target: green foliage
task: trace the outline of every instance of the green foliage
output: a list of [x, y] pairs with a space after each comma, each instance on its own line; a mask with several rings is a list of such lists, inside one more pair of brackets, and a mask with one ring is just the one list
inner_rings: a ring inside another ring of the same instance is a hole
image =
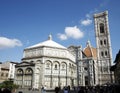
[[9, 88], [10, 90], [17, 89], [19, 86], [15, 84], [11, 81], [4, 81], [4, 82], [0, 84], [0, 88]]

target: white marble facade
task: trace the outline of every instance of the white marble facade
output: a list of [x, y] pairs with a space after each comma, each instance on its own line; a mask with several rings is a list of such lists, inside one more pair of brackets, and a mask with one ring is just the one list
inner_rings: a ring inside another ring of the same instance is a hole
[[47, 88], [56, 88], [54, 87], [59, 86], [63, 87], [67, 85], [68, 87], [68, 85], [72, 86], [76, 85], [76, 81], [77, 75], [76, 71], [75, 57], [64, 47], [60, 45], [53, 41], [51, 36], [49, 36], [48, 40], [41, 43], [37, 45], [29, 47], [24, 50], [24, 56], [21, 63], [16, 66], [16, 76], [15, 83], [19, 85], [21, 85], [21, 87], [28, 87], [35, 88], [39, 88], [42, 86], [47, 86]]
[[100, 85], [108, 83], [111, 83], [112, 81], [112, 72], [111, 74], [110, 69], [112, 62], [112, 51], [111, 46], [110, 33], [109, 28], [108, 15], [108, 11], [104, 11], [106, 12], [97, 13], [99, 14], [94, 14], [95, 30], [96, 43], [97, 47], [97, 56], [98, 68], [98, 72], [99, 78], [98, 76], [98, 81]]

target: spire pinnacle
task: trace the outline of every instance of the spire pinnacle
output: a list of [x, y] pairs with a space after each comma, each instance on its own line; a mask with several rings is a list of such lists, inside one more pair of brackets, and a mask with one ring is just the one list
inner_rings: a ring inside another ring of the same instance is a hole
[[48, 40], [52, 40], [52, 36], [51, 33], [48, 37]]
[[87, 42], [87, 46], [91, 46], [89, 39]]

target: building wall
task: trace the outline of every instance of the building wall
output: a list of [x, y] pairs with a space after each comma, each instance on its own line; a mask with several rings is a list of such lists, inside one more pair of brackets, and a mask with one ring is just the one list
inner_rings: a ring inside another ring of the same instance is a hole
[[[0, 66], [1, 72], [0, 70], [1, 74], [3, 70], [3, 73], [5, 73], [9, 75], [5, 75], [4, 78], [7, 78], [4, 80], [13, 80], [14, 79], [15, 69], [15, 65], [18, 63], [12, 62], [4, 62], [0, 64]], [[8, 71], [8, 72], [7, 73], [7, 71]], [[1, 78], [2, 78], [2, 77], [1, 76]]]
[[1, 66], [0, 77], [0, 83], [2, 83], [4, 81], [8, 80], [9, 69], [5, 68], [2, 68]]
[[114, 76], [115, 82], [113, 82], [119, 85], [120, 83], [120, 49], [119, 51], [116, 55], [116, 57], [114, 63], [116, 63], [112, 66], [111, 67], [111, 71], [114, 71]]
[[[76, 70], [76, 66], [75, 64], [70, 62], [71, 61], [65, 60], [58, 60], [58, 61], [54, 59], [50, 59], [52, 60], [46, 60], [45, 64], [44, 75], [45, 78], [44, 79], [45, 83], [44, 81], [44, 85], [48, 85], [48, 88], [52, 88], [57, 86], [61, 86], [62, 87], [68, 85], [72, 86], [75, 85], [76, 85], [76, 73], [77, 75]], [[48, 66], [49, 64], [49, 68]]]
[[115, 71], [115, 82], [116, 84], [120, 84], [120, 62], [117, 63], [114, 73]]
[[[37, 88], [37, 89], [41, 87], [42, 86], [46, 85], [47, 88], [56, 88], [54, 87], [59, 86], [63, 87], [67, 85], [73, 86], [74, 84], [76, 87], [76, 65], [72, 63], [67, 60], [59, 60], [55, 59], [45, 58], [45, 61], [42, 63], [36, 63], [35, 61], [35, 66], [33, 67], [28, 66], [30, 67], [28, 68], [31, 68], [33, 72], [30, 76], [25, 74], [28, 67], [18, 67], [16, 70], [16, 79], [15, 83], [19, 85], [21, 85], [21, 87], [26, 87]], [[21, 70], [22, 74], [21, 74], [19, 70]]]

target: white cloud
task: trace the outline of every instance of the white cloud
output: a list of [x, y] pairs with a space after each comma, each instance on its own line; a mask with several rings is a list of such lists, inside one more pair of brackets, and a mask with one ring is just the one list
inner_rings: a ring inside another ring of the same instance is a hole
[[90, 14], [86, 14], [87, 19], [88, 18], [91, 18], [91, 15]]
[[92, 22], [92, 20], [88, 19], [84, 20], [82, 20], [81, 23], [82, 25], [87, 26], [91, 24]]
[[64, 34], [62, 34], [58, 33], [58, 37], [62, 40], [67, 40], [67, 36]]
[[92, 22], [91, 18], [92, 18], [91, 14], [92, 15], [95, 13], [99, 12], [101, 8], [107, 6], [105, 5], [109, 5], [107, 4], [111, 1], [109, 0], [104, 0], [104, 1], [100, 3], [97, 7], [90, 11], [88, 11], [90, 12], [85, 15], [86, 19], [87, 20], [81, 20], [80, 23], [85, 26], [87, 26], [91, 24]]
[[20, 40], [16, 39], [11, 39], [4, 37], [0, 37], [0, 49], [7, 48], [12, 48], [16, 46], [22, 46], [22, 44]]
[[65, 34], [58, 34], [58, 35], [61, 40], [65, 40], [69, 38], [78, 39], [82, 38], [84, 35], [84, 33], [76, 26], [72, 27], [66, 27], [65, 30]]
[[73, 26], [75, 27], [66, 27], [65, 30], [65, 34], [66, 32], [67, 37], [72, 37], [70, 38], [77, 39], [82, 38], [84, 34], [83, 33], [79, 28], [76, 27], [78, 26]]

